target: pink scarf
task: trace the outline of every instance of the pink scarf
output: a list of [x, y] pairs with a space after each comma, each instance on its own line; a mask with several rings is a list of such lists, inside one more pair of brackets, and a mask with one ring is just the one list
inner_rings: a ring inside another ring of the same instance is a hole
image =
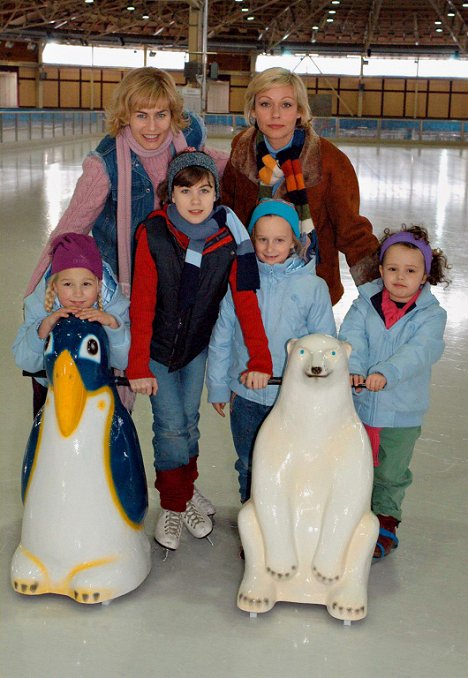
[[412, 306], [420, 295], [421, 289], [419, 289], [416, 293], [403, 307], [399, 308], [395, 302], [391, 300], [388, 290], [384, 287], [382, 298], [382, 309], [385, 319], [385, 325], [388, 330], [391, 327], [406, 314], [407, 310]]
[[[118, 176], [117, 197], [117, 240], [119, 279], [119, 285], [123, 294], [130, 299], [131, 285], [131, 225], [132, 221], [131, 208], [131, 150], [141, 158], [149, 158], [161, 156], [161, 160], [165, 165], [165, 171], [172, 156], [187, 147], [183, 133], [181, 131], [174, 137], [170, 131], [167, 138], [155, 151], [148, 151], [135, 141], [129, 126], [125, 126], [116, 137], [117, 169]], [[135, 401], [135, 395], [128, 386], [118, 386], [117, 389], [123, 405], [131, 412]], [[124, 376], [123, 372], [115, 370], [116, 375]], [[157, 186], [153, 186], [155, 191]]]
[[[174, 136], [170, 131], [167, 138], [156, 150], [147, 150], [137, 143], [132, 134], [129, 126], [125, 126], [116, 137], [117, 167], [118, 176], [117, 197], [117, 237], [119, 284], [123, 294], [130, 298], [131, 262], [131, 225], [132, 221], [131, 208], [131, 150], [141, 159], [160, 156], [165, 165], [165, 170], [172, 157], [187, 147], [184, 135], [181, 131]], [[155, 191], [157, 186], [153, 186]]]

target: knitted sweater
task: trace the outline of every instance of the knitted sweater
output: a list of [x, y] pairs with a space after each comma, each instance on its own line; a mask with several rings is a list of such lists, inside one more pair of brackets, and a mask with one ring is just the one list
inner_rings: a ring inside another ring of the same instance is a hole
[[[34, 290], [50, 262], [51, 252], [51, 242], [58, 236], [68, 232], [73, 232], [89, 234], [96, 221], [103, 210], [112, 187], [102, 158], [93, 151], [83, 161], [83, 172], [77, 183], [68, 207], [54, 230], [51, 234], [45, 247], [42, 252], [38, 263], [31, 277], [26, 293], [27, 296]], [[147, 212], [160, 207], [159, 200], [156, 194], [156, 189], [160, 182], [166, 178], [168, 164], [172, 158], [170, 147], [165, 147], [150, 157], [140, 159], [142, 165], [154, 187], [154, 203]], [[205, 150], [214, 158], [221, 176], [228, 156], [222, 151], [206, 148]], [[182, 131], [178, 134], [183, 138]]]
[[[356, 284], [360, 284], [378, 276], [377, 262], [374, 256], [379, 242], [372, 232], [372, 226], [368, 220], [359, 214], [360, 195], [358, 181], [353, 167], [346, 155], [328, 141], [311, 131], [306, 134], [306, 138], [300, 158], [310, 210], [318, 237], [320, 262], [317, 266], [317, 274], [327, 282], [333, 304], [338, 302], [343, 293], [339, 267], [339, 251], [344, 254]], [[250, 128], [235, 137], [232, 143], [231, 155], [224, 172], [221, 185], [222, 203], [232, 208], [243, 223], [249, 223], [250, 217], [258, 199], [258, 185], [255, 138], [257, 129]], [[278, 198], [285, 198], [286, 188], [283, 182], [274, 195]]]

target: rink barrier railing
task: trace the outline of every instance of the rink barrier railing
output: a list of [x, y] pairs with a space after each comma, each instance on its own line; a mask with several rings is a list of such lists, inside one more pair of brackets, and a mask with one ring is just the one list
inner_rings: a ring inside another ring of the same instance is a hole
[[[339, 141], [355, 141], [409, 143], [449, 143], [464, 144], [468, 142], [468, 121], [450, 120], [405, 119], [318, 117], [313, 117], [314, 128], [320, 136]], [[208, 131], [208, 136], [225, 136], [230, 137], [245, 128], [245, 118], [241, 115], [228, 115], [206, 114], [205, 120]]]
[[[468, 140], [468, 121], [453, 121], [418, 119], [395, 119], [316, 117], [313, 125], [319, 135], [337, 141], [360, 141], [374, 143], [443, 143], [466, 144]], [[0, 143], [8, 143], [38, 141], [52, 139], [76, 138], [87, 136], [101, 135], [105, 133], [105, 119], [103, 111], [90, 111], [56, 110], [52, 111], [0, 109]], [[205, 114], [208, 136], [230, 138], [246, 127], [243, 115], [223, 114]]]
[[101, 135], [105, 133], [105, 120], [103, 111], [66, 111], [60, 110], [48, 111], [28, 110], [14, 111], [10, 110], [0, 110], [0, 143], [20, 143], [45, 140], [62, 139], [66, 137], [75, 138], [88, 136]]

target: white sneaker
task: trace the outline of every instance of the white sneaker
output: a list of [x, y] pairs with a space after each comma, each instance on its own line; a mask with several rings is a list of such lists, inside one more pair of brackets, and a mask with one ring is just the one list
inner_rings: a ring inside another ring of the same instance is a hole
[[179, 547], [183, 524], [183, 513], [163, 509], [158, 519], [155, 530], [154, 538], [163, 547], [171, 550], [175, 550]]
[[214, 505], [194, 486], [194, 492], [191, 501], [196, 508], [201, 512], [208, 516], [212, 516], [216, 513], [216, 509]]
[[190, 501], [188, 501], [186, 511], [182, 514], [182, 519], [189, 532], [196, 538], [203, 538], [209, 535], [213, 528], [212, 520], [205, 514], [199, 511], [197, 507]]

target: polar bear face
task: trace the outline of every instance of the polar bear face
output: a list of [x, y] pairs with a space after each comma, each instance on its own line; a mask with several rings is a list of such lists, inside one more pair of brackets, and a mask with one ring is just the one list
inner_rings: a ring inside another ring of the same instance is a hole
[[337, 374], [341, 380], [344, 374], [348, 375], [348, 359], [351, 352], [351, 345], [328, 335], [312, 334], [299, 339], [292, 339], [287, 343], [288, 364], [294, 371], [296, 378], [302, 374], [304, 379], [323, 379]]

